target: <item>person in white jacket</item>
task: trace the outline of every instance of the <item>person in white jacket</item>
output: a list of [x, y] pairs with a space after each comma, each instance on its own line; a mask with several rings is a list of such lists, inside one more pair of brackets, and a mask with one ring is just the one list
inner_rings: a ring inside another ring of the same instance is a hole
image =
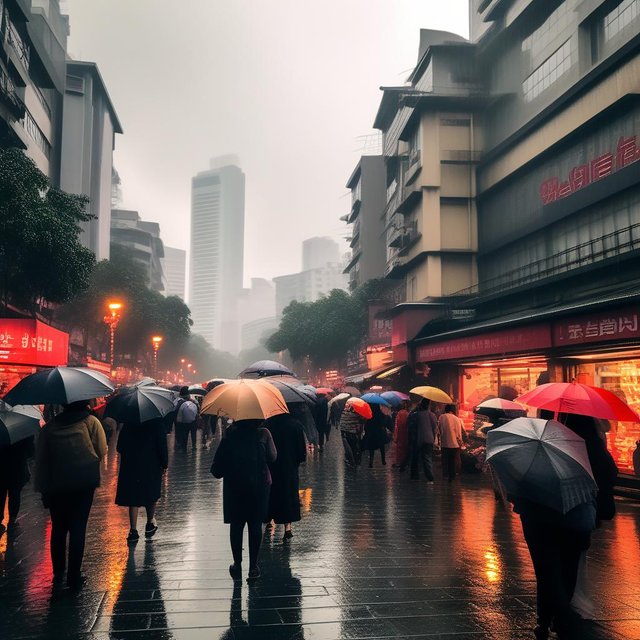
[[460, 449], [462, 445], [462, 421], [455, 415], [456, 408], [454, 404], [448, 404], [445, 408], [445, 412], [438, 418], [438, 430], [442, 454], [442, 461], [444, 478], [453, 481], [456, 475], [456, 471], [460, 463]]

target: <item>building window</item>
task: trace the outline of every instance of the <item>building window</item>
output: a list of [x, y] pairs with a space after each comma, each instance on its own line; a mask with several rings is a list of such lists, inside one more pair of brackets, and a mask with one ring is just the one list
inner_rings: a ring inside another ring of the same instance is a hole
[[522, 41], [522, 52], [528, 52], [534, 58], [543, 53], [553, 44], [554, 40], [567, 28], [573, 23], [574, 19], [573, 13], [580, 0], [565, 0], [556, 10], [552, 12], [539, 28], [534, 31], [526, 38]]
[[623, 0], [619, 5], [604, 17], [604, 37], [605, 41], [610, 40], [621, 32], [635, 20], [640, 16], [640, 0]]
[[572, 40], [568, 40], [548, 58], [532, 73], [529, 75], [523, 83], [523, 94], [525, 102], [531, 102], [548, 88], [552, 85], [570, 69], [573, 63], [572, 48]]

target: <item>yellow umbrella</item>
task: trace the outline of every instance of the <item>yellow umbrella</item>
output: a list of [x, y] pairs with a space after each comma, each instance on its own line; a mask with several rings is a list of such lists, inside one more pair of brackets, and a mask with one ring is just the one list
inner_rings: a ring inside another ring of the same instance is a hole
[[437, 387], [427, 386], [418, 386], [410, 390], [410, 393], [417, 395], [434, 402], [446, 404], [450, 404], [454, 402], [451, 397], [445, 392]]
[[201, 413], [209, 415], [224, 415], [236, 421], [251, 419], [266, 419], [279, 414], [289, 413], [287, 406], [281, 392], [272, 385], [260, 380], [242, 379], [227, 382], [212, 389], [203, 399]]

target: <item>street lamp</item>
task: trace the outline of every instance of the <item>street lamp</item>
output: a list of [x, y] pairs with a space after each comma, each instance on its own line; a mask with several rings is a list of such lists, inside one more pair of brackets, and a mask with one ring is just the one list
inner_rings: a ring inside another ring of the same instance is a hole
[[157, 379], [157, 356], [160, 345], [164, 337], [155, 335], [151, 338], [153, 347], [154, 361], [154, 375]]
[[104, 317], [104, 322], [109, 326], [110, 332], [110, 366], [113, 376], [114, 372], [114, 359], [115, 337], [115, 331], [121, 318], [121, 314], [120, 312], [123, 306], [120, 302], [108, 302], [108, 312]]

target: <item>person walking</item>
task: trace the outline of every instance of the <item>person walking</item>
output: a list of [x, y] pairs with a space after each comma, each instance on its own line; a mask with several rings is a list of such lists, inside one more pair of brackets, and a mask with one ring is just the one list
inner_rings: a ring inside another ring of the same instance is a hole
[[344, 409], [341, 416], [339, 425], [345, 454], [345, 463], [350, 466], [359, 466], [361, 459], [361, 442], [365, 421], [358, 413], [356, 413], [352, 406], [347, 404]]
[[233, 562], [228, 571], [234, 580], [242, 578], [242, 543], [245, 524], [248, 528], [249, 548], [249, 571], [247, 581], [253, 581], [261, 576], [258, 560], [262, 537], [262, 524], [267, 517], [270, 489], [272, 481], [269, 467], [277, 458], [277, 452], [271, 434], [261, 420], [240, 420], [234, 422], [224, 435], [215, 454], [211, 472], [217, 479], [223, 479], [223, 502], [224, 522], [230, 525], [230, 540]]
[[269, 465], [272, 478], [267, 518], [268, 528], [271, 522], [284, 525], [284, 534], [283, 541], [290, 540], [293, 536], [290, 523], [300, 521], [301, 517], [300, 510], [298, 466], [306, 460], [306, 446], [303, 427], [299, 421], [287, 414], [281, 414], [268, 419], [264, 424], [271, 434], [277, 453], [277, 459]]
[[[98, 419], [90, 414], [88, 401], [79, 401], [64, 406], [63, 411], [44, 426], [40, 432], [36, 448], [35, 467], [35, 487], [42, 495], [44, 505], [50, 509], [51, 523], [50, 551], [52, 560], [54, 585], [62, 583], [66, 567], [68, 587], [79, 590], [86, 580], [80, 573], [84, 552], [86, 529], [95, 490], [100, 484], [100, 463], [106, 454], [107, 445], [103, 427]], [[68, 565], [66, 559], [67, 536], [69, 540]]]
[[372, 418], [366, 422], [364, 429], [364, 436], [362, 444], [364, 450], [369, 450], [369, 468], [373, 467], [374, 456], [376, 451], [380, 451], [382, 465], [386, 465], [385, 448], [387, 441], [387, 431], [390, 421], [390, 417], [383, 414], [379, 404], [371, 404], [372, 414]]
[[460, 450], [463, 441], [462, 436], [463, 429], [461, 420], [457, 416], [455, 412], [456, 408], [454, 404], [449, 404], [445, 406], [445, 411], [438, 419], [438, 432], [442, 454], [443, 476], [451, 482], [455, 479], [457, 469], [460, 464]]
[[318, 449], [322, 450], [326, 441], [328, 442], [330, 435], [330, 431], [328, 401], [326, 395], [322, 394], [318, 394], [316, 402], [312, 409], [312, 413], [318, 435]]
[[145, 527], [145, 538], [151, 538], [158, 529], [155, 519], [155, 508], [161, 494], [162, 477], [168, 466], [168, 455], [166, 429], [163, 419], [159, 418], [141, 423], [125, 423], [118, 436], [117, 451], [120, 456], [120, 462], [115, 504], [129, 508], [130, 530], [126, 541], [133, 544], [139, 540], [137, 526], [139, 507], [145, 507], [147, 520]]
[[188, 386], [183, 386], [180, 390], [180, 397], [176, 403], [175, 430], [175, 448], [186, 453], [190, 435], [192, 450], [195, 450], [197, 445], [196, 441], [198, 413], [199, 408], [195, 401], [190, 397]]
[[21, 491], [31, 478], [28, 465], [28, 459], [34, 456], [34, 437], [32, 436], [15, 443], [0, 447], [0, 535], [8, 528], [3, 524], [5, 508], [8, 498], [8, 527], [16, 525], [21, 503]]
[[398, 468], [400, 472], [404, 472], [409, 462], [409, 443], [407, 422], [409, 414], [407, 402], [403, 401], [401, 407], [396, 414], [394, 431], [393, 436], [393, 441], [395, 446], [393, 467]]
[[431, 484], [434, 480], [433, 469], [433, 452], [437, 428], [437, 419], [430, 406], [430, 400], [422, 399], [416, 408], [408, 417], [408, 430], [411, 461], [410, 478], [414, 480], [419, 480], [419, 465], [422, 465], [427, 482]]

